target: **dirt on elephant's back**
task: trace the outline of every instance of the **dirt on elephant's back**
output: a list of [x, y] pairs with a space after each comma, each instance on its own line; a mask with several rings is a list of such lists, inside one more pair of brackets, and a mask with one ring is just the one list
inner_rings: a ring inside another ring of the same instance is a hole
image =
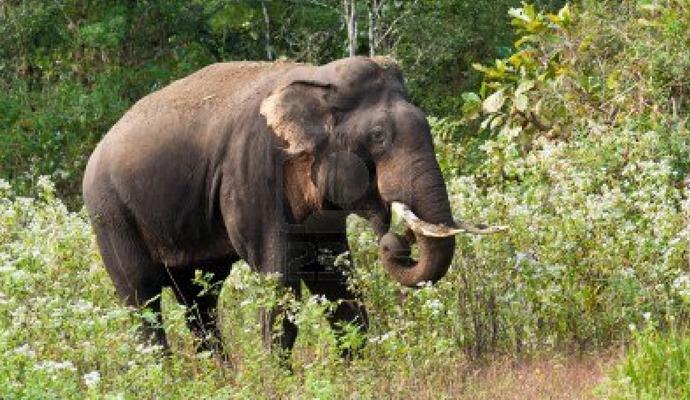
[[212, 109], [232, 107], [238, 102], [250, 97], [260, 89], [262, 80], [271, 79], [272, 75], [301, 64], [285, 62], [258, 62], [243, 61], [211, 64], [183, 78], [179, 79], [139, 100], [129, 113], [133, 115], [146, 116], [172, 109], [183, 114], [195, 111], [202, 107]]

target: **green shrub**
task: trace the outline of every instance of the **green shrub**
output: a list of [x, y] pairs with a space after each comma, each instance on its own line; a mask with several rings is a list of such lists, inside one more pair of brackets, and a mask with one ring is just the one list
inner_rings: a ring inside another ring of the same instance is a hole
[[636, 339], [634, 344], [618, 367], [613, 372], [607, 382], [600, 386], [599, 392], [602, 396], [612, 400], [635, 399], [685, 399], [690, 398], [690, 386], [688, 376], [690, 369], [690, 338], [685, 335], [674, 332], [663, 334], [652, 328], [647, 328], [636, 335]]

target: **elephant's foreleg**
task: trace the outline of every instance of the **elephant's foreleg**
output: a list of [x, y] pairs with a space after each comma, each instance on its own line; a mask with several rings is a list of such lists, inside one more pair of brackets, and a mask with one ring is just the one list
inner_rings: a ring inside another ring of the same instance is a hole
[[[287, 313], [283, 307], [277, 306], [270, 309], [263, 308], [260, 312], [261, 325], [262, 329], [262, 339], [265, 348], [269, 351], [278, 349], [280, 352], [280, 356], [283, 362], [287, 362], [297, 337], [298, 329], [296, 325], [289, 320]], [[287, 284], [286, 287], [293, 291], [296, 298], [300, 298], [300, 285], [297, 281], [296, 283]], [[280, 325], [276, 324], [280, 320]]]
[[336, 268], [327, 270], [321, 265], [321, 272], [313, 275], [312, 279], [305, 279], [305, 284], [314, 295], [323, 295], [330, 301], [338, 303], [334, 311], [327, 316], [333, 330], [336, 336], [343, 357], [350, 358], [354, 352], [358, 351], [365, 342], [348, 341], [346, 335], [345, 325], [349, 324], [351, 328], [355, 328], [362, 334], [368, 330], [368, 316], [364, 305], [359, 296], [348, 287], [345, 275], [341, 271]]

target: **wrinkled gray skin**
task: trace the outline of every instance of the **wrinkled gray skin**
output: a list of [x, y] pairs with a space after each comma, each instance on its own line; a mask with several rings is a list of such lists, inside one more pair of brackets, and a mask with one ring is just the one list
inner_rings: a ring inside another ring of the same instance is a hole
[[[180, 302], [190, 306], [190, 328], [202, 338], [202, 346], [220, 350], [215, 320], [217, 295], [198, 296], [202, 288], [193, 282], [195, 269], [213, 273], [216, 283], [228, 277], [232, 263], [242, 258], [256, 271], [279, 274], [282, 284], [299, 295], [302, 280], [312, 293], [325, 295], [329, 300], [344, 300], [329, 317], [336, 330], [342, 320], [367, 328], [367, 315], [357, 296], [347, 287], [343, 273], [324, 253], [338, 254], [348, 250], [344, 217], [354, 212], [370, 220], [380, 242], [380, 256], [391, 277], [410, 287], [424, 281], [436, 281], [445, 275], [456, 245], [453, 238], [402, 237], [389, 232], [390, 202], [403, 201], [424, 221], [449, 225], [453, 223], [446, 190], [434, 153], [430, 129], [423, 113], [406, 99], [402, 76], [397, 66], [388, 60], [355, 57], [320, 66], [286, 63], [225, 63], [211, 65], [148, 96], [134, 105], [100, 142], [89, 160], [83, 183], [84, 198], [104, 262], [119, 295], [128, 305], [160, 311], [159, 295], [163, 287], [171, 286]], [[288, 351], [293, 345], [298, 329], [284, 318], [282, 336], [271, 338], [270, 327], [279, 310], [265, 313], [264, 339], [268, 345], [272, 341]], [[166, 347], [165, 334], [159, 323], [144, 323], [144, 334]], [[410, 259], [410, 238], [417, 240], [420, 252], [419, 261]]]

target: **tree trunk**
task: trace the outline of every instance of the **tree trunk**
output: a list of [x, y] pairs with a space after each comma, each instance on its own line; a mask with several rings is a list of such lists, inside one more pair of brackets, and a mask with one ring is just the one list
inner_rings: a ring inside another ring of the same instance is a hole
[[265, 26], [265, 47], [268, 61], [273, 60], [273, 55], [271, 42], [270, 27], [270, 18], [266, 4], [265, 0], [261, 0], [261, 5], [264, 18]]
[[348, 48], [349, 56], [352, 57], [356, 55], [357, 39], [357, 25], [356, 4], [356, 0], [342, 0], [344, 16], [347, 28], [348, 36]]
[[369, 7], [368, 11], [369, 25], [368, 33], [369, 43], [369, 53], [370, 57], [374, 57], [376, 54], [376, 50], [378, 46], [378, 37], [377, 39], [378, 30], [377, 32], [378, 27], [377, 23], [380, 16], [380, 11], [384, 0], [369, 0]]

